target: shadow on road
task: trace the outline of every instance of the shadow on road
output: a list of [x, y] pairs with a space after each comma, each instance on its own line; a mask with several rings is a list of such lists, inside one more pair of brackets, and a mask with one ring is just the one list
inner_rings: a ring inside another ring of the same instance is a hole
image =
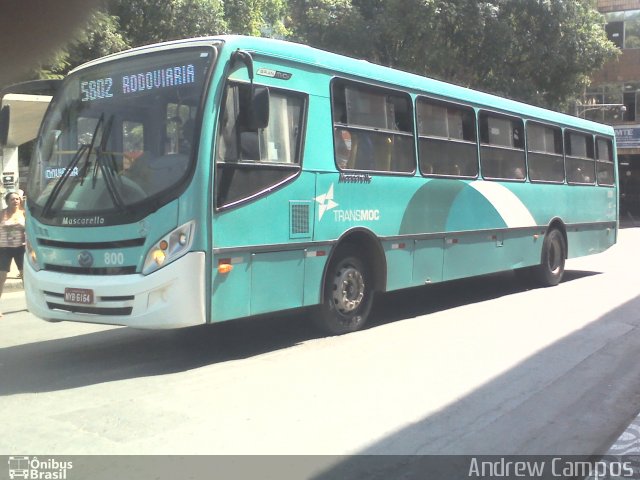
[[[466, 305], [495, 299], [505, 296], [520, 293], [532, 288], [519, 281], [511, 271], [494, 274], [440, 283], [422, 287], [412, 288], [386, 294], [381, 301], [376, 303], [370, 327], [393, 322], [403, 319], [424, 315]], [[564, 283], [599, 274], [599, 272], [572, 270], [567, 270], [563, 278]]]
[[[332, 480], [338, 478], [377, 480], [402, 477], [407, 480], [430, 478], [443, 479], [468, 477], [471, 456], [492, 455], [491, 461], [515, 455], [540, 456], [551, 466], [552, 457], [572, 456], [571, 461], [600, 459], [638, 413], [640, 392], [640, 365], [637, 360], [640, 353], [640, 294], [626, 303], [536, 353], [492, 380], [442, 409], [377, 441], [357, 454], [343, 457], [335, 466], [316, 476], [313, 480]], [[539, 478], [552, 478], [549, 466], [546, 476]], [[569, 478], [585, 478], [576, 474]]]
[[[290, 347], [318, 337], [310, 322], [311, 310], [305, 309], [290, 313], [175, 330], [153, 331], [122, 328], [71, 337], [9, 347], [0, 349], [0, 396], [24, 393], [62, 390], [124, 379], [167, 374], [184, 371], [207, 365], [250, 357]], [[502, 273], [389, 293], [376, 299], [370, 327], [397, 321], [481, 301], [485, 301], [527, 290], [514, 279], [513, 273]], [[566, 282], [596, 274], [592, 272], [566, 271]]]

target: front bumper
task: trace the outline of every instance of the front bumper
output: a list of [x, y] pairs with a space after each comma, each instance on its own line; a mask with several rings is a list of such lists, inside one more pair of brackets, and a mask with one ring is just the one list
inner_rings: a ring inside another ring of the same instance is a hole
[[[37, 316], [48, 321], [71, 321], [128, 326], [138, 328], [161, 329], [184, 327], [206, 323], [205, 253], [201, 252], [191, 252], [149, 275], [134, 274], [130, 275], [104, 276], [78, 275], [34, 270], [25, 259], [24, 284], [28, 310]], [[66, 302], [64, 298], [65, 288], [93, 289], [94, 301], [93, 305], [79, 305]]]

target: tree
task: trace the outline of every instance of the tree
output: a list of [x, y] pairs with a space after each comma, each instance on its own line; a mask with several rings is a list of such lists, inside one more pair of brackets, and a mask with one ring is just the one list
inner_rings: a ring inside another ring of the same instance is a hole
[[605, 36], [602, 17], [589, 0], [384, 0], [108, 0], [64, 49], [59, 51], [32, 76], [59, 76], [82, 62], [131, 47], [179, 38], [227, 33], [286, 37], [329, 50], [397, 68], [492, 92], [547, 107], [560, 108], [571, 98], [579, 95], [591, 74], [615, 56], [618, 49]]
[[601, 15], [594, 9], [590, 0], [496, 0], [481, 2], [466, 0], [290, 0], [292, 30], [297, 39], [319, 47], [364, 58], [371, 61], [471, 87], [494, 92], [538, 105], [559, 108], [572, 97], [579, 94], [591, 74], [619, 51], [607, 40]]
[[92, 14], [88, 22], [71, 37], [66, 46], [53, 53], [33, 71], [29, 78], [44, 78], [61, 77], [72, 68], [89, 60], [137, 46], [183, 38], [230, 33], [284, 37], [287, 33], [283, 21], [286, 14], [287, 0], [110, 0]]
[[228, 23], [228, 30], [230, 33], [257, 36], [282, 37], [288, 34], [283, 22], [287, 9], [287, 0], [224, 0], [224, 11], [225, 17]]
[[48, 66], [41, 67], [37, 75], [41, 78], [62, 77], [68, 71], [84, 62], [129, 48], [129, 44], [119, 31], [119, 25], [116, 19], [103, 11], [99, 10], [91, 15], [85, 27], [79, 30], [63, 49], [58, 50]]
[[487, 88], [543, 106], [560, 106], [570, 98], [579, 94], [587, 83], [590, 75], [601, 68], [607, 60], [614, 58], [618, 50], [607, 38], [603, 28], [603, 17], [591, 7], [590, 1], [553, 1], [503, 0], [495, 3], [497, 10], [487, 19], [485, 34], [476, 58], [481, 61], [475, 63], [476, 76], [472, 81], [481, 88]]
[[291, 39], [310, 44], [314, 46], [335, 52], [358, 57], [367, 58], [370, 52], [368, 48], [360, 48], [368, 43], [364, 37], [368, 28], [362, 16], [357, 8], [352, 4], [352, 0], [289, 0], [290, 23], [289, 27]]
[[121, 32], [129, 45], [133, 47], [153, 43], [189, 37], [213, 35], [227, 32], [227, 24], [224, 18], [223, 0], [111, 0], [106, 12], [116, 18]]

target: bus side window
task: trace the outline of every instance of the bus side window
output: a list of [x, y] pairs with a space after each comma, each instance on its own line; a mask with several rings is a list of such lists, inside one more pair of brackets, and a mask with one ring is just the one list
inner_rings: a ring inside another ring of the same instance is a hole
[[249, 85], [230, 83], [227, 87], [225, 101], [220, 115], [216, 153], [216, 205], [221, 208], [252, 197], [296, 175], [300, 168], [302, 139], [306, 100], [306, 96], [298, 93], [269, 88], [269, 124], [264, 128], [254, 128], [246, 124], [249, 92]]
[[490, 179], [519, 180], [524, 181], [526, 177], [526, 166], [523, 134], [523, 121], [519, 118], [488, 112], [481, 112], [480, 117], [481, 152], [481, 163], [483, 177]]
[[595, 184], [595, 169], [594, 140], [592, 135], [571, 131], [566, 131], [565, 133], [567, 181], [574, 184]]
[[337, 79], [332, 82], [332, 102], [334, 141], [334, 152], [336, 165], [339, 169], [386, 172], [412, 173], [415, 169], [415, 163], [412, 104], [409, 95], [404, 93], [343, 80]]
[[613, 151], [612, 140], [598, 137], [596, 139], [596, 152], [597, 174], [598, 185], [610, 186], [614, 185], [615, 179], [615, 170], [613, 160]]
[[527, 144], [527, 153], [529, 173], [529, 178], [533, 181], [563, 183], [565, 178], [564, 169], [564, 155], [562, 137], [562, 130], [558, 127], [546, 125], [533, 122], [528, 122], [526, 126]]
[[416, 105], [418, 124], [419, 146], [419, 161], [422, 175], [431, 175], [476, 177], [478, 173], [478, 165], [475, 112], [471, 107], [459, 105], [428, 98], [418, 98]]

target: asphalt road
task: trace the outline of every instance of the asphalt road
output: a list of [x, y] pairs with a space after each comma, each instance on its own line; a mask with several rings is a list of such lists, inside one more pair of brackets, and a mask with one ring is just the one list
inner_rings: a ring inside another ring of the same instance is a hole
[[24, 310], [23, 292], [6, 293], [0, 300], [4, 314], [0, 326], [0, 454], [8, 455], [46, 452], [50, 454], [318, 454], [335, 455], [376, 454], [603, 454], [640, 410], [640, 284], [638, 280], [640, 229], [621, 230], [619, 244], [603, 254], [569, 261], [565, 281], [555, 288], [527, 290], [508, 273], [412, 289], [376, 299], [373, 322], [367, 330], [340, 337], [320, 338], [309, 325], [308, 311], [173, 331], [147, 331], [83, 324], [42, 322]]

